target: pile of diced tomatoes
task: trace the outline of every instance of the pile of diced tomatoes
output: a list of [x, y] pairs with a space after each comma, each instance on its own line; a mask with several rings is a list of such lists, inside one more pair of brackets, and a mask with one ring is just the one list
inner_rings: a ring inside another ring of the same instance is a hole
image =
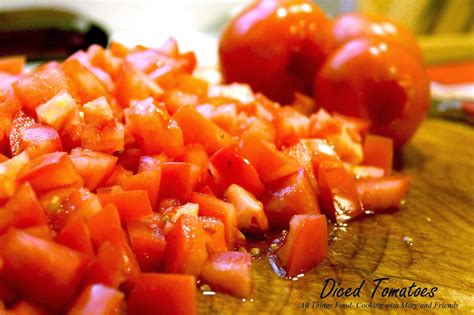
[[[367, 134], [368, 125], [363, 121], [318, 109], [310, 98], [298, 94], [294, 104], [282, 106], [240, 84], [211, 86], [204, 80], [192, 75], [196, 62], [193, 52], [182, 53], [172, 38], [157, 50], [138, 46], [131, 49], [113, 42], [107, 50], [93, 45], [86, 51], [79, 51], [63, 62], [48, 62], [31, 71], [24, 70], [24, 58], [0, 58], [0, 301], [0, 312], [8, 314], [113, 314], [121, 312], [132, 314], [195, 314], [197, 281], [205, 288], [243, 298], [252, 296], [251, 261], [272, 254], [290, 278], [308, 271], [327, 257], [327, 218], [336, 224], [343, 223], [364, 213], [398, 206], [408, 190], [409, 177], [392, 174], [393, 143], [391, 139]], [[278, 249], [258, 251], [248, 246], [248, 239], [269, 237], [275, 229], [289, 231]]]

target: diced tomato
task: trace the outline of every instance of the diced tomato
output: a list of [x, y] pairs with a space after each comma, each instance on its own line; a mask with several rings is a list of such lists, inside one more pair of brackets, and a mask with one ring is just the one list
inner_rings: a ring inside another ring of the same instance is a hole
[[111, 175], [110, 175], [105, 183], [105, 186], [116, 186], [121, 185], [121, 184], [125, 178], [132, 175], [134, 173], [131, 171], [126, 169], [121, 165], [116, 165]]
[[161, 169], [155, 171], [150, 171], [139, 173], [135, 175], [126, 177], [122, 181], [122, 186], [124, 190], [146, 190], [151, 204], [152, 208], [155, 208], [157, 203], [160, 188], [161, 174]]
[[218, 252], [229, 251], [226, 243], [225, 232], [225, 226], [220, 219], [214, 217], [200, 216], [199, 219], [203, 224], [203, 227], [208, 236], [207, 243], [207, 248], [208, 252]]
[[124, 143], [125, 133], [124, 128], [122, 124], [117, 122], [114, 126], [110, 127], [101, 127], [93, 125], [86, 124], [82, 125], [81, 132], [81, 145], [83, 148], [102, 152], [111, 154], [118, 151], [122, 151], [124, 148]]
[[306, 144], [306, 140], [299, 141], [299, 142], [288, 148], [283, 152], [287, 155], [292, 158], [297, 162], [300, 167], [304, 169], [308, 179], [316, 193], [318, 194], [319, 190], [314, 169], [313, 162], [313, 156]]
[[4, 162], [0, 163], [0, 200], [11, 197], [15, 193], [17, 186], [16, 179], [18, 174], [24, 166], [28, 164], [30, 160], [27, 152], [24, 152]]
[[130, 49], [124, 45], [120, 43], [115, 41], [111, 41], [109, 44], [108, 48], [113, 55], [117, 57], [126, 57], [130, 51]]
[[3, 207], [0, 207], [0, 235], [12, 227], [19, 228], [23, 228], [31, 226], [46, 224], [46, 216], [38, 200], [34, 191], [28, 183], [20, 185], [14, 194]]
[[206, 246], [207, 237], [202, 224], [195, 216], [183, 214], [174, 225], [171, 231], [166, 236], [166, 240], [167, 242], [164, 254], [164, 271], [174, 273], [183, 273], [197, 276], [199, 275], [208, 256]]
[[247, 159], [256, 169], [262, 181], [267, 184], [293, 173], [295, 173], [299, 168], [295, 161], [276, 149], [274, 145], [268, 142], [257, 140], [250, 140], [244, 144], [240, 151], [243, 157]]
[[140, 173], [150, 171], [161, 171], [162, 166], [162, 162], [163, 163], [168, 161], [168, 157], [163, 154], [159, 154], [161, 155], [146, 156], [148, 155], [141, 156], [139, 160], [138, 171]]
[[67, 91], [70, 94], [74, 94], [74, 90], [68, 78], [59, 65], [50, 65], [30, 74], [26, 75], [16, 82], [12, 84], [16, 97], [20, 100], [21, 104], [31, 111], [34, 111], [36, 107], [44, 103], [63, 90]]
[[209, 157], [204, 147], [200, 144], [189, 144], [185, 146], [184, 153], [182, 157], [182, 161], [195, 165], [200, 168], [201, 172], [201, 176], [200, 180], [203, 181], [205, 180], [208, 174]]
[[349, 127], [359, 133], [361, 137], [365, 137], [369, 130], [370, 124], [370, 122], [365, 120], [354, 117], [343, 115], [339, 113], [335, 112], [331, 114], [335, 119], [340, 121], [345, 125]]
[[392, 170], [393, 152], [393, 139], [391, 138], [375, 135], [370, 134], [366, 137], [363, 148], [364, 152], [364, 158], [361, 164], [379, 167], [383, 169], [386, 175], [390, 175]]
[[43, 308], [36, 304], [23, 300], [16, 304], [10, 309], [4, 313], [1, 314], [8, 315], [46, 315], [51, 314], [48, 312]]
[[307, 148], [310, 153], [313, 164], [314, 174], [317, 175], [319, 171], [319, 165], [324, 161], [340, 161], [340, 159], [337, 155], [333, 148], [326, 140], [320, 139], [305, 139], [300, 142]]
[[396, 175], [398, 176], [388, 176], [377, 178], [367, 178], [361, 179], [356, 182], [358, 192], [362, 203], [365, 209], [374, 210], [386, 209], [399, 207], [408, 190], [410, 179], [408, 176]]
[[20, 109], [12, 118], [9, 133], [9, 137], [8, 137], [11, 155], [14, 156], [20, 153], [21, 145], [21, 134], [23, 130], [28, 128], [36, 124], [36, 121], [30, 116], [26, 114]]
[[333, 161], [323, 161], [319, 167], [318, 179], [320, 190], [320, 201], [325, 214], [331, 219], [336, 222], [341, 223], [351, 219], [361, 214], [363, 210], [357, 191], [355, 179], [346, 170], [341, 162]]
[[70, 220], [66, 226], [60, 230], [55, 239], [57, 243], [64, 245], [70, 248], [78, 251], [91, 258], [95, 257], [91, 241], [91, 237], [90, 232], [83, 219], [78, 218], [74, 220]]
[[83, 178], [85, 187], [93, 191], [110, 176], [113, 171], [117, 161], [117, 157], [107, 154], [86, 149], [83, 149], [79, 147], [72, 150], [69, 156], [77, 171], [82, 178]]
[[288, 226], [291, 216], [298, 214], [320, 214], [320, 209], [317, 200], [315, 192], [304, 170], [300, 169], [298, 172], [281, 179], [270, 186], [266, 196], [264, 196], [263, 200], [265, 212], [270, 223], [277, 226], [284, 227]]
[[0, 163], [2, 163], [10, 159], [6, 156], [0, 153]]
[[277, 252], [277, 256], [285, 269], [287, 277], [293, 277], [306, 272], [313, 268], [326, 258], [328, 249], [327, 222], [325, 215], [308, 215], [297, 215], [293, 216], [290, 222], [290, 228], [284, 245]]
[[242, 133], [239, 138], [240, 138], [242, 143], [247, 143], [253, 139], [257, 139], [259, 140], [273, 143], [275, 139], [276, 135], [276, 131], [274, 126], [270, 122], [264, 121], [266, 120], [256, 118], [251, 120], [246, 117], [243, 118], [246, 122], [251, 121]]
[[230, 252], [211, 253], [203, 268], [201, 275], [202, 280], [210, 285], [213, 290], [224, 292], [240, 298], [248, 298], [251, 293], [251, 257], [249, 253], [235, 252], [230, 251]]
[[200, 178], [200, 169], [196, 166], [190, 163], [176, 162], [167, 162], [163, 164], [162, 169], [160, 189], [160, 198], [173, 198], [182, 200], [186, 200], [190, 198], [192, 193], [197, 185]]
[[187, 315], [194, 315], [197, 313], [196, 308], [196, 293], [195, 278], [192, 276], [171, 274], [145, 273], [141, 275], [132, 291], [128, 300], [128, 312], [132, 315], [147, 315], [164, 314]]
[[205, 97], [208, 95], [208, 91], [209, 83], [206, 81], [193, 76], [188, 74], [183, 75], [179, 76], [175, 88], [183, 92], [196, 95], [199, 97]]
[[141, 221], [131, 220], [127, 222], [127, 229], [131, 247], [143, 272], [148, 272], [158, 270], [163, 259], [163, 255], [166, 245], [166, 241], [160, 229], [154, 224], [149, 225]]
[[239, 154], [237, 145], [232, 145], [221, 149], [212, 156], [209, 161], [211, 164], [210, 170], [218, 187], [223, 190], [227, 189], [230, 185], [235, 183], [243, 187], [258, 197], [262, 194], [265, 188], [262, 182], [261, 182], [258, 174], [254, 167], [244, 158]]
[[22, 231], [36, 237], [43, 239], [47, 241], [54, 241], [53, 234], [53, 233], [51, 229], [47, 223], [40, 225], [36, 225], [24, 228], [22, 228]]
[[195, 192], [192, 195], [191, 201], [199, 205], [199, 216], [207, 216], [214, 217], [220, 219], [224, 223], [225, 227], [225, 232], [227, 245], [229, 249], [233, 249], [235, 240], [235, 231], [237, 227], [237, 215], [235, 207], [230, 203], [226, 202], [215, 197]]
[[383, 177], [385, 173], [384, 169], [379, 167], [371, 166], [356, 165], [351, 167], [351, 170], [354, 175], [355, 179], [368, 178], [374, 178]]
[[[126, 280], [130, 282], [134, 282], [140, 270], [138, 263], [128, 243], [125, 233], [122, 229], [117, 207], [110, 203], [88, 221], [88, 226], [91, 233], [91, 238], [96, 248], [100, 248], [104, 243], [109, 242], [117, 249], [114, 251], [119, 253], [121, 271]], [[109, 250], [106, 250], [104, 257], [105, 262], [110, 262]], [[100, 271], [103, 266], [104, 265], [98, 264], [99, 274], [98, 278], [105, 277]], [[104, 284], [112, 285], [116, 283], [105, 283]], [[112, 280], [117, 278], [112, 276]]]
[[124, 62], [118, 76], [115, 88], [115, 95], [118, 102], [123, 108], [128, 107], [131, 100], [143, 100], [150, 96], [156, 97], [160, 96], [163, 92], [161, 88], [144, 74], [137, 69], [132, 65], [126, 62]]
[[62, 197], [64, 201], [62, 204], [63, 209], [68, 213], [68, 220], [72, 220], [76, 218], [79, 218], [86, 221], [100, 212], [103, 208], [96, 194], [92, 193], [86, 188], [72, 188], [72, 192], [67, 195]]
[[265, 232], [268, 228], [268, 221], [263, 208], [263, 204], [258, 200], [249, 192], [240, 186], [233, 184], [228, 188], [225, 193], [226, 200], [234, 205], [237, 215], [237, 224], [239, 229], [254, 232]]
[[102, 284], [114, 288], [119, 288], [119, 285], [125, 280], [124, 267], [124, 259], [120, 248], [114, 245], [110, 242], [106, 241], [98, 248], [97, 255], [92, 261], [88, 269], [86, 277], [86, 283], [91, 284]]
[[147, 190], [133, 190], [129, 191], [124, 191], [114, 192], [114, 191], [105, 193], [105, 192], [98, 193], [98, 196], [103, 206], [105, 206], [110, 203], [115, 205], [119, 212], [121, 221], [125, 223], [129, 220], [133, 219], [137, 219], [144, 216], [148, 215], [152, 213], [152, 209], [148, 195]]
[[276, 143], [277, 147], [288, 146], [294, 145], [302, 138], [308, 138], [309, 118], [297, 112], [296, 110], [289, 106], [284, 106], [275, 111], [275, 118], [273, 122], [275, 126], [276, 132]]
[[363, 154], [361, 144], [361, 136], [349, 125], [333, 117], [323, 109], [321, 109], [316, 113], [311, 115], [310, 120], [309, 133], [310, 137], [326, 139], [334, 148], [334, 149], [342, 160], [350, 163], [357, 164], [361, 162], [363, 157]]
[[108, 96], [107, 90], [101, 82], [91, 71], [81, 64], [78, 60], [74, 59], [68, 59], [62, 64], [62, 68], [67, 77], [69, 78], [76, 92], [78, 97], [81, 104], [84, 104], [97, 98], [103, 96]]
[[190, 106], [183, 106], [178, 109], [173, 116], [176, 121], [183, 132], [184, 140], [185, 144], [196, 143], [202, 144], [206, 149], [209, 154], [213, 154], [220, 149], [234, 142], [234, 139], [210, 120], [202, 115], [194, 108]]
[[309, 116], [315, 109], [315, 103], [314, 98], [298, 92], [294, 92], [294, 101], [291, 105], [292, 107], [300, 113]]
[[184, 151], [183, 135], [181, 130], [174, 120], [169, 120], [168, 114], [163, 110], [155, 105], [152, 98], [147, 98], [141, 101], [131, 102], [130, 108], [125, 109], [126, 126], [140, 146], [144, 153], [149, 154], [153, 154], [163, 152], [168, 156], [175, 157], [182, 155]]
[[3, 260], [3, 266], [0, 272], [0, 277], [21, 294], [25, 297], [30, 299], [55, 311], [63, 310], [71, 301], [78, 289], [85, 272], [88, 261], [82, 254], [69, 248], [28, 234], [19, 230], [12, 229], [1, 239], [1, 256]]
[[115, 125], [116, 119], [113, 111], [106, 98], [104, 97], [99, 97], [83, 105], [84, 122], [91, 125], [103, 127], [110, 127]]
[[164, 95], [164, 99], [167, 109], [170, 114], [174, 114], [180, 107], [185, 106], [193, 106], [198, 105], [199, 101], [199, 96], [192, 94], [187, 94], [177, 90], [171, 90]]
[[78, 173], [74, 165], [66, 152], [55, 152], [39, 156], [33, 159], [25, 165], [18, 174], [17, 181], [21, 183], [28, 181], [35, 190], [43, 191], [65, 186], [78, 185], [82, 184], [83, 180]]
[[25, 56], [11, 56], [7, 57], [1, 57], [0, 60], [0, 72], [4, 72], [15, 75], [17, 74], [21, 74], [26, 60]]
[[54, 129], [50, 127], [38, 124], [28, 127], [22, 130], [20, 136], [20, 151], [26, 150], [30, 158], [34, 158], [43, 154], [50, 153], [63, 150], [60, 138], [58, 132]]
[[70, 309], [67, 314], [70, 315], [109, 314], [119, 314], [122, 302], [124, 298], [124, 294], [116, 289], [99, 284], [95, 284], [86, 287]]

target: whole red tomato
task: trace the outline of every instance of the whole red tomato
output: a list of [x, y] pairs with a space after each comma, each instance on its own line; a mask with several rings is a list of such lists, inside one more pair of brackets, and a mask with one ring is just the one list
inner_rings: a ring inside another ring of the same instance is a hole
[[420, 62], [402, 47], [376, 38], [365, 37], [350, 41], [336, 49], [328, 58], [315, 80], [315, 96], [316, 104], [328, 110], [348, 115], [362, 118], [371, 122], [371, 132], [386, 136], [393, 137], [395, 145], [400, 146], [409, 140], [425, 117], [430, 104], [429, 80]]
[[373, 14], [357, 13], [348, 13], [335, 18], [332, 25], [332, 32], [336, 46], [338, 46], [353, 39], [363, 36], [371, 36], [383, 38], [384, 40], [401, 45], [407, 49], [411, 54], [420, 60], [422, 60], [422, 53], [415, 36], [405, 27], [386, 17]]
[[310, 1], [300, 0], [262, 0], [254, 3], [233, 19], [222, 34], [219, 47], [220, 63], [225, 82], [235, 82], [247, 83], [256, 91], [284, 104], [292, 102], [295, 91], [311, 95], [315, 73], [319, 70], [333, 46], [330, 21], [320, 9]]

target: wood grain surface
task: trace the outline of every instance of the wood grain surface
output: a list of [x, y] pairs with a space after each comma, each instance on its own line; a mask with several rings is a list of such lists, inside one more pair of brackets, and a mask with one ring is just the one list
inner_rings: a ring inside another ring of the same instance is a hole
[[[381, 309], [357, 307], [357, 303], [398, 303], [400, 308], [383, 310], [395, 314], [409, 312], [421, 314], [432, 313], [473, 313], [474, 306], [474, 129], [466, 124], [431, 119], [426, 121], [410, 144], [406, 146], [402, 155], [404, 172], [411, 176], [412, 181], [406, 202], [399, 211], [371, 216], [352, 222], [346, 228], [332, 229], [328, 259], [303, 277], [295, 281], [279, 278], [274, 273], [266, 257], [253, 261], [253, 296], [249, 302], [218, 293], [214, 296], [199, 295], [199, 314], [291, 314], [318, 313], [343, 314], [378, 313]], [[411, 297], [407, 298], [381, 297], [381, 289], [385, 287], [399, 288], [411, 286], [415, 282], [418, 287], [439, 288], [434, 297]], [[328, 297], [321, 300], [320, 295], [325, 279], [334, 278], [344, 287], [357, 287], [366, 280], [359, 297]], [[370, 297], [375, 286], [374, 278], [391, 278], [382, 283], [375, 297]], [[434, 308], [436, 303], [456, 303], [458, 307], [454, 309]], [[336, 303], [352, 303], [352, 309], [340, 308]], [[318, 308], [318, 302], [333, 304], [329, 309]], [[420, 303], [432, 303], [432, 308], [420, 309]], [[403, 302], [414, 303], [417, 308], [402, 307]], [[309, 302], [309, 308], [301, 308], [302, 302]]]

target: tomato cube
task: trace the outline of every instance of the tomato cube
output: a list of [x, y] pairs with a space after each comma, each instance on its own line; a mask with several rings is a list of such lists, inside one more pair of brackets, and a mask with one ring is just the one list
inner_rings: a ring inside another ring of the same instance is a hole
[[144, 273], [139, 278], [128, 299], [128, 312], [132, 315], [147, 315], [164, 314], [187, 315], [194, 315], [197, 313], [196, 308], [196, 294], [195, 277], [187, 275], [166, 274], [150, 273]]
[[127, 222], [127, 230], [132, 250], [134, 253], [140, 266], [142, 271], [146, 272], [153, 271], [158, 269], [163, 259], [163, 254], [165, 249], [166, 243], [165, 237], [163, 235], [161, 230], [154, 224], [149, 224], [141, 221], [131, 220]]
[[300, 274], [308, 271], [313, 268], [327, 257], [328, 240], [327, 233], [327, 221], [324, 215], [296, 215], [291, 218], [289, 232], [283, 246], [277, 252], [277, 256], [285, 269], [287, 277], [294, 277]]
[[377, 178], [369, 178], [361, 179], [356, 182], [358, 194], [365, 209], [372, 210], [379, 210], [399, 207], [402, 200], [406, 195], [409, 186], [410, 178], [407, 176], [397, 175], [399, 176], [388, 176]]
[[320, 164], [318, 177], [320, 189], [320, 201], [325, 214], [331, 219], [338, 223], [342, 223], [355, 217], [361, 214], [363, 210], [358, 194], [355, 180], [352, 175], [348, 173], [341, 162], [333, 161], [325, 161]]
[[67, 314], [70, 315], [78, 315], [101, 314], [119, 314], [122, 302], [124, 298], [124, 294], [116, 289], [99, 284], [95, 284], [86, 287], [70, 309]]
[[105, 206], [110, 203], [115, 205], [119, 212], [121, 221], [125, 223], [127, 221], [133, 219], [137, 219], [147, 215], [152, 214], [152, 209], [148, 195], [147, 190], [130, 190], [132, 191], [103, 192], [99, 192], [98, 196], [103, 206]]
[[81, 185], [83, 181], [74, 165], [66, 152], [55, 152], [39, 156], [33, 159], [22, 168], [17, 177], [17, 182], [22, 183], [28, 181], [35, 190], [43, 191], [61, 187], [76, 185]]
[[0, 246], [4, 265], [0, 271], [0, 277], [26, 298], [45, 306], [55, 311], [63, 310], [71, 301], [78, 289], [86, 270], [88, 260], [80, 253], [69, 248], [50, 241], [35, 237], [19, 230], [12, 229], [1, 239]]
[[269, 189], [263, 200], [266, 215], [271, 225], [274, 225], [282, 227], [287, 227], [292, 216], [298, 214], [320, 214], [320, 211], [315, 192], [304, 170], [300, 169], [298, 172], [281, 179], [273, 184]]
[[379, 167], [383, 169], [386, 175], [390, 175], [392, 170], [393, 154], [393, 139], [391, 138], [375, 135], [368, 134], [366, 138], [364, 144], [363, 148], [364, 152], [364, 158], [361, 164]]
[[249, 253], [235, 252], [226, 252], [214, 253], [210, 255], [203, 268], [201, 275], [202, 280], [210, 285], [215, 290], [227, 293], [240, 298], [248, 298], [251, 293], [251, 257]]
[[60, 92], [46, 102], [36, 107], [36, 112], [39, 122], [46, 124], [50, 126], [59, 131], [65, 124], [69, 117], [73, 115], [74, 111], [78, 108], [75, 100], [70, 94], [65, 91]]
[[43, 154], [50, 153], [63, 150], [61, 140], [58, 133], [55, 129], [51, 127], [38, 124], [23, 129], [20, 134], [20, 151], [26, 150], [30, 158], [34, 158]]
[[193, 275], [198, 277], [208, 256], [206, 248], [207, 237], [202, 224], [194, 215], [182, 214], [171, 230], [166, 236], [166, 246], [164, 254], [164, 271], [172, 273], [183, 273]]
[[198, 183], [200, 178], [200, 169], [196, 166], [190, 163], [176, 162], [167, 162], [163, 164], [162, 169], [160, 189], [160, 198], [173, 198], [183, 200], [188, 200]]

